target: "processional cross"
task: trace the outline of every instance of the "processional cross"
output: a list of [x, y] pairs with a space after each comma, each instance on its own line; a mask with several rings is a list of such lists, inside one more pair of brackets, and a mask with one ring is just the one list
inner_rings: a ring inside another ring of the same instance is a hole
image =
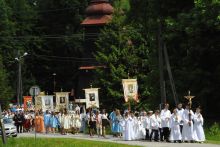
[[[184, 96], [184, 98], [186, 98], [189, 102], [189, 121], [193, 120], [192, 119], [191, 116], [191, 112], [190, 112], [192, 104], [192, 99], [196, 96], [191, 96], [190, 93], [190, 89], [188, 92], [188, 96]], [[189, 126], [191, 126], [191, 123], [189, 123]]]
[[192, 103], [192, 99], [196, 96], [191, 96], [190, 93], [190, 89], [188, 92], [188, 95], [183, 97], [186, 98], [189, 102], [190, 109], [191, 109]]

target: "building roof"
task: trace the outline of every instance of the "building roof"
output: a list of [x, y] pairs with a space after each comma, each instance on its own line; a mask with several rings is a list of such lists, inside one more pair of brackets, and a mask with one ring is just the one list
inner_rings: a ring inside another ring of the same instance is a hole
[[89, 16], [80, 24], [83, 25], [104, 25], [110, 21], [111, 21], [112, 17], [111, 15], [95, 15], [93, 16]]
[[80, 24], [84, 26], [93, 25], [104, 25], [110, 21], [112, 18], [111, 14], [112, 15], [114, 10], [113, 8], [108, 1], [109, 0], [92, 0], [86, 10], [86, 14], [87, 16], [85, 20]]
[[106, 66], [82, 66], [78, 68], [80, 69], [78, 70], [91, 70], [99, 68], [106, 68]]
[[89, 5], [86, 9], [86, 13], [88, 16], [91, 15], [109, 15], [113, 14], [114, 9], [113, 8], [109, 3], [93, 3]]

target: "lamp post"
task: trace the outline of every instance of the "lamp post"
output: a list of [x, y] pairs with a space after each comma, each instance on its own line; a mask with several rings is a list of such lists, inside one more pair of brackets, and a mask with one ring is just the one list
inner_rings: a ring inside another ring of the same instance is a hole
[[56, 84], [56, 80], [55, 79], [56, 73], [51, 74], [53, 75], [53, 84], [54, 88], [53, 86], [53, 90], [55, 93]]
[[[18, 61], [18, 74], [17, 89], [17, 105], [21, 105], [23, 92], [22, 91], [22, 79], [21, 70], [22, 70], [21, 67], [22, 69], [21, 62], [23, 58], [24, 57], [28, 55], [28, 54], [26, 51], [24, 54], [15, 58], [16, 61]], [[18, 54], [19, 56], [19, 51]]]

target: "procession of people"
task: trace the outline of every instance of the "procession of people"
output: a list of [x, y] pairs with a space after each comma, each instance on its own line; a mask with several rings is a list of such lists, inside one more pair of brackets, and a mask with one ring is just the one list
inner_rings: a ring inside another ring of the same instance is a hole
[[106, 138], [108, 128], [112, 129], [110, 134], [111, 134], [115, 137], [119, 137], [126, 141], [133, 140], [145, 140], [159, 142], [163, 142], [162, 141], [178, 143], [187, 142], [199, 142], [201, 143], [205, 141], [205, 136], [203, 126], [204, 121], [202, 116], [200, 107], [196, 108], [195, 114], [191, 109], [187, 103], [184, 110], [183, 106], [180, 102], [177, 107], [172, 110], [172, 114], [169, 108], [169, 104], [165, 104], [163, 110], [147, 111], [142, 110], [141, 112], [128, 110], [120, 111], [119, 109], [115, 109], [108, 114], [104, 108], [101, 112], [99, 109], [93, 109], [91, 108], [87, 110], [81, 109], [78, 107], [71, 111], [64, 109], [59, 112], [54, 112], [47, 109], [44, 113], [40, 110], [36, 112], [36, 117], [34, 112], [25, 112], [21, 108], [14, 112], [10, 111], [3, 111], [4, 117], [13, 119], [17, 128], [18, 133], [35, 131], [38, 133], [53, 134], [57, 133], [61, 133], [62, 135], [84, 133], [88, 130], [88, 134], [92, 137], [95, 135]]

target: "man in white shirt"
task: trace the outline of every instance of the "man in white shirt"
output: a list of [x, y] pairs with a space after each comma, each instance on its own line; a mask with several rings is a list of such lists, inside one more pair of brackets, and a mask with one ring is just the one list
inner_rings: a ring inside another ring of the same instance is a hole
[[143, 112], [143, 115], [141, 120], [143, 127], [143, 129], [144, 127], [146, 132], [145, 136], [145, 140], [149, 140], [150, 138], [149, 139], [150, 135], [149, 137], [150, 131], [150, 118], [152, 115], [152, 111], [148, 111], [147, 113], [145, 112]]
[[183, 121], [182, 117], [183, 115], [184, 109], [182, 107], [182, 103], [179, 103], [177, 106], [177, 113], [180, 118], [180, 131], [182, 135]]
[[161, 125], [163, 133], [162, 132], [162, 137], [164, 137], [164, 141], [165, 139], [168, 143], [169, 142], [170, 128], [170, 121], [171, 113], [169, 109], [169, 104], [165, 104], [165, 108], [161, 111]]

